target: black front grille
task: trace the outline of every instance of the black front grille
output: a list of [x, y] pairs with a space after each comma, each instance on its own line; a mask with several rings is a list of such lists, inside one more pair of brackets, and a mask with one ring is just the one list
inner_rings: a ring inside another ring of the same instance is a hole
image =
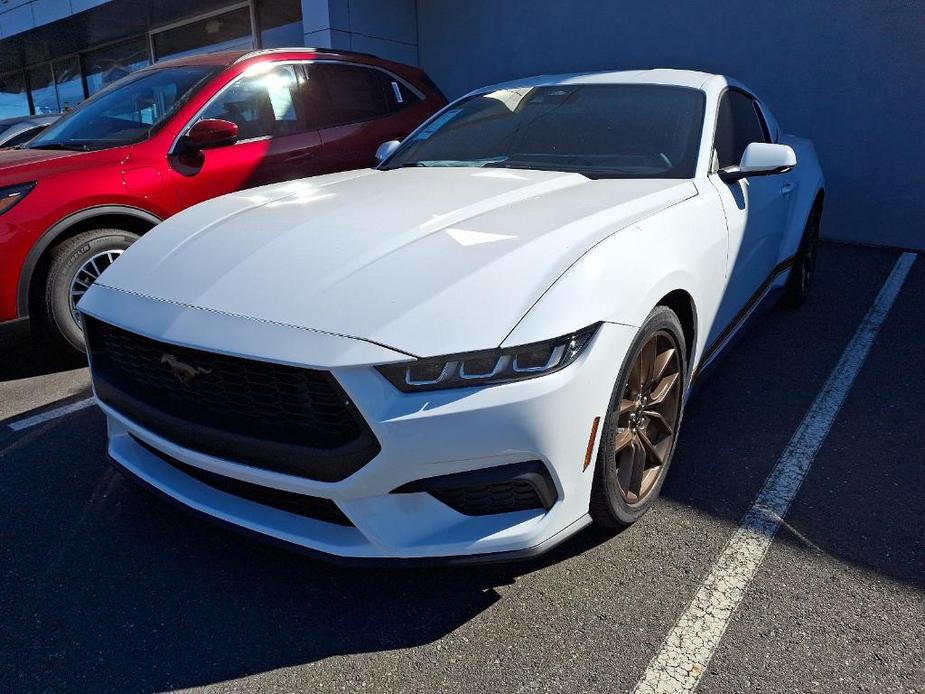
[[132, 437], [134, 441], [158, 457], [162, 461], [213, 488], [226, 493], [294, 514], [338, 525], [353, 527], [352, 523], [332, 500], [284, 491], [231, 478], [183, 463], [148, 445], [139, 439]]
[[370, 461], [381, 450], [377, 441], [330, 372], [263, 362], [171, 345], [86, 317], [84, 321], [97, 396], [105, 403], [152, 432], [185, 447], [237, 462], [323, 481], [340, 481]]

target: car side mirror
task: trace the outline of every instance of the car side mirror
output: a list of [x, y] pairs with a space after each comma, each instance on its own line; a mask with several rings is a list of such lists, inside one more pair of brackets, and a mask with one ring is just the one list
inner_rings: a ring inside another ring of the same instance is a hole
[[400, 141], [396, 140], [391, 140], [381, 144], [377, 149], [375, 155], [377, 161], [381, 163], [383, 161], [393, 154], [400, 145]]
[[198, 151], [231, 145], [238, 140], [238, 127], [235, 123], [220, 119], [202, 119], [195, 123], [189, 130], [182, 141], [186, 149]]
[[783, 173], [793, 168], [797, 163], [796, 155], [793, 149], [788, 145], [752, 142], [746, 147], [739, 165], [724, 167], [718, 171], [719, 177], [726, 183], [732, 183], [747, 177], [769, 175]]

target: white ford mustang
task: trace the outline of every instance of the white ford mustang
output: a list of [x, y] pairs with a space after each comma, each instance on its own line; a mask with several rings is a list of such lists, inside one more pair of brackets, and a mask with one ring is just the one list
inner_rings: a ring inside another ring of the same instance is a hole
[[766, 296], [800, 303], [812, 277], [823, 199], [823, 178], [811, 143], [783, 133], [764, 102], [731, 78], [687, 71], [657, 70], [539, 77], [478, 90], [449, 105], [401, 143], [385, 143], [378, 169], [353, 171], [259, 188], [221, 197], [178, 214], [142, 238], [94, 284], [79, 304], [88, 338], [96, 397], [108, 417], [110, 457], [162, 494], [215, 519], [333, 558], [348, 560], [497, 560], [537, 555], [593, 521], [610, 527], [631, 524], [654, 503], [670, 464], [689, 387]]

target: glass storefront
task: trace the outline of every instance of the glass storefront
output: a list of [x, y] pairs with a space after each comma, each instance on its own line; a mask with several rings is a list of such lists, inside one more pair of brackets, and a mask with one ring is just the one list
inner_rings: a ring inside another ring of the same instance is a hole
[[244, 6], [233, 10], [155, 32], [152, 37], [155, 60], [167, 60], [206, 52], [254, 48], [254, 43], [250, 7]]
[[304, 42], [304, 31], [302, 21], [301, 4], [300, 0], [268, 0], [257, 5], [257, 24], [259, 28], [262, 48], [276, 48], [302, 46]]
[[245, 50], [253, 48], [274, 48], [303, 45], [301, 0], [255, 0], [244, 2], [228, 2], [226, 9], [156, 28], [145, 34], [66, 57], [0, 75], [0, 118], [24, 116], [31, 112], [36, 114], [53, 113], [73, 108], [86, 98], [113, 82], [156, 61], [221, 50]]
[[44, 64], [28, 70], [27, 77], [30, 88], [34, 113], [39, 114], [49, 114], [58, 112], [58, 105], [52, 72], [50, 64]]
[[150, 64], [149, 52], [146, 37], [142, 36], [132, 40], [92, 51], [83, 54], [84, 71], [89, 95], [93, 94], [109, 84], [129, 74]]
[[29, 101], [26, 89], [24, 76], [22, 72], [16, 72], [0, 75], [0, 119], [4, 119], [29, 114]]
[[57, 104], [59, 112], [69, 110], [81, 102], [84, 98], [84, 89], [78, 56], [55, 61], [52, 65], [57, 95]]

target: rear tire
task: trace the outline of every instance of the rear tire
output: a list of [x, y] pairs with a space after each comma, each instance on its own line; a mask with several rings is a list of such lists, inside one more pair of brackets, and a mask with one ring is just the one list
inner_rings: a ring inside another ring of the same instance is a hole
[[675, 313], [667, 307], [658, 306], [651, 312], [631, 345], [615, 385], [602, 432], [594, 474], [589, 512], [596, 524], [612, 528], [625, 528], [640, 518], [654, 503], [658, 496], [673, 455], [681, 420], [687, 377], [687, 360], [683, 328]]
[[76, 302], [102, 272], [126, 249], [139, 237], [134, 234], [120, 229], [97, 229], [84, 232], [62, 242], [51, 251], [49, 267], [45, 290], [45, 302], [48, 336], [62, 347], [74, 351], [85, 352], [84, 338], [75, 307]]
[[820, 232], [822, 210], [820, 205], [815, 205], [812, 210], [805, 226], [800, 246], [793, 266], [790, 271], [780, 303], [784, 308], [797, 308], [807, 301], [814, 280]]

